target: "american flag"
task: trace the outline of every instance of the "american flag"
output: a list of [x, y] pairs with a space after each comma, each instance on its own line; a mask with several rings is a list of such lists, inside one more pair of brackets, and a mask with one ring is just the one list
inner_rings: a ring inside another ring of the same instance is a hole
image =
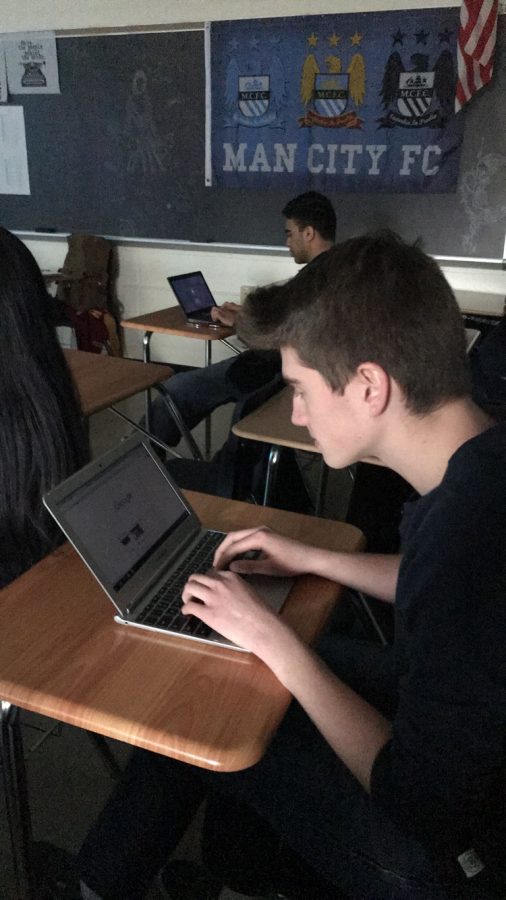
[[482, 87], [489, 82], [492, 76], [496, 38], [498, 7], [498, 0], [462, 0], [457, 54], [458, 72], [458, 77], [455, 101], [455, 112], [459, 111], [466, 102]]

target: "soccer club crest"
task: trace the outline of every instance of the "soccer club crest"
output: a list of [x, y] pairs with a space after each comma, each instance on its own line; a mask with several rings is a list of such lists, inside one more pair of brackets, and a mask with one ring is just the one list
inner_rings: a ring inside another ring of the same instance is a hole
[[[359, 107], [365, 100], [365, 65], [362, 53], [354, 53], [346, 72], [342, 72], [342, 62], [340, 57], [335, 54], [327, 55], [323, 63], [326, 71], [320, 71], [320, 65], [314, 53], [309, 53], [302, 65], [300, 93], [301, 100], [307, 108], [304, 116], [299, 119], [300, 127], [318, 126], [330, 128], [361, 128], [363, 121], [358, 117], [356, 109], [349, 109], [350, 106]], [[313, 37], [312, 41], [313, 47], [318, 38]]]
[[386, 115], [378, 120], [379, 127], [393, 127], [398, 126], [410, 128], [428, 127], [435, 128], [443, 127], [452, 111], [455, 88], [455, 74], [452, 54], [446, 48], [439, 56], [432, 71], [429, 66], [429, 55], [416, 53], [411, 56], [412, 69], [406, 71], [399, 52], [392, 53], [388, 59], [382, 84], [381, 95]]
[[226, 115], [224, 123], [226, 127], [241, 125], [252, 128], [269, 126], [280, 127], [282, 123], [279, 119], [281, 110], [286, 98], [284, 69], [278, 56], [274, 54], [268, 60], [263, 74], [241, 74], [236, 58], [232, 56], [227, 64], [225, 92], [225, 107]]
[[315, 76], [313, 96], [314, 100], [314, 107], [317, 113], [323, 117], [334, 118], [341, 115], [345, 110], [347, 106], [349, 98], [349, 74], [343, 74], [329, 75], [318, 73]]
[[399, 83], [397, 93], [397, 107], [401, 115], [410, 118], [423, 118], [428, 111], [433, 99], [435, 72], [404, 72], [399, 75]]
[[239, 108], [243, 116], [247, 117], [262, 118], [266, 113], [268, 109], [270, 100], [270, 79], [268, 75], [261, 75], [257, 76], [247, 76], [239, 77]]

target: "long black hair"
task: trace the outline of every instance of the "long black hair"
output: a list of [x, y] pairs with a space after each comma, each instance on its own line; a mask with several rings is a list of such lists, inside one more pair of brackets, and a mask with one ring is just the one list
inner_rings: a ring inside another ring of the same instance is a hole
[[0, 569], [0, 587], [8, 583], [53, 549], [61, 540], [61, 533], [43, 506], [41, 498], [46, 491], [84, 464], [89, 458], [87, 432], [69, 371], [52, 322], [50, 302], [40, 270], [32, 255], [21, 241], [5, 229], [0, 228]]

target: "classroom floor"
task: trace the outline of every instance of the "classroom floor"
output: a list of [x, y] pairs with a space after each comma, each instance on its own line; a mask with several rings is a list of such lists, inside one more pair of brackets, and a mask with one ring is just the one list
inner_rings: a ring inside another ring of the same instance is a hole
[[[49, 842], [74, 855], [113, 787], [114, 781], [86, 732], [22, 711], [22, 727], [35, 841]], [[94, 454], [98, 455], [131, 431], [130, 427], [112, 413], [107, 411], [91, 417], [90, 434]], [[4, 801], [0, 786], [0, 897], [4, 900], [21, 900], [15, 893]], [[179, 858], [199, 861], [199, 817], [184, 838], [175, 855]], [[219, 447], [228, 433], [231, 410], [229, 406], [213, 415], [213, 449]], [[123, 412], [136, 420], [143, 412], [143, 398], [134, 398], [119, 405]], [[110, 746], [119, 765], [123, 766], [131, 749], [127, 746], [110, 740]], [[224, 889], [219, 900], [243, 900], [243, 895]], [[146, 900], [161, 900], [163, 894], [154, 886]], [[203, 427], [194, 431], [199, 444], [203, 445]]]

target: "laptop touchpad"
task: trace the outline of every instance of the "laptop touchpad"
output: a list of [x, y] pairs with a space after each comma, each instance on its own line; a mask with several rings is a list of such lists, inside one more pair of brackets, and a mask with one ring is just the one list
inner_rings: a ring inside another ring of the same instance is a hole
[[289, 577], [274, 577], [269, 575], [255, 574], [250, 575], [240, 576], [259, 594], [270, 609], [276, 612], [280, 611], [295, 580]]

